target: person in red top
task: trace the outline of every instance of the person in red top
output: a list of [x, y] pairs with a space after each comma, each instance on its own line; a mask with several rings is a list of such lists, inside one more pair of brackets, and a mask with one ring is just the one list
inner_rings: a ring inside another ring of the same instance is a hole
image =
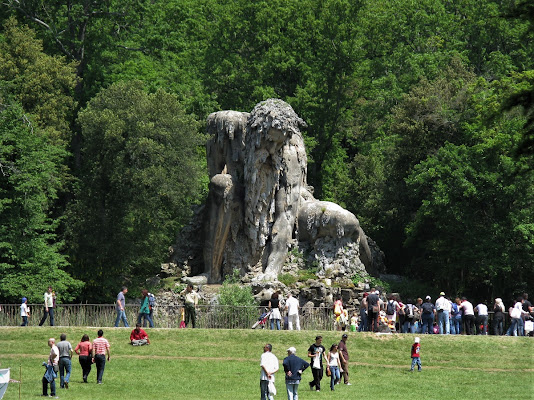
[[91, 370], [91, 365], [92, 361], [91, 358], [92, 349], [92, 345], [87, 334], [84, 334], [81, 339], [80, 343], [76, 346], [74, 350], [79, 356], [79, 362], [82, 368], [83, 380], [87, 384], [87, 378]]
[[110, 361], [110, 345], [108, 341], [103, 336], [103, 331], [101, 328], [98, 333], [98, 338], [93, 341], [92, 350], [93, 361], [96, 365], [97, 371], [97, 383], [102, 385], [102, 379], [105, 367], [106, 361], [106, 352], [107, 354], [107, 361]]
[[146, 344], [150, 344], [150, 342], [147, 333], [141, 328], [141, 324], [137, 323], [136, 328], [132, 331], [130, 336], [131, 344], [135, 346], [141, 346]]
[[419, 337], [415, 337], [414, 344], [412, 345], [411, 352], [411, 356], [412, 360], [411, 369], [410, 371], [413, 371], [416, 363], [418, 367], [418, 371], [421, 371], [422, 369], [420, 357], [420, 339]]

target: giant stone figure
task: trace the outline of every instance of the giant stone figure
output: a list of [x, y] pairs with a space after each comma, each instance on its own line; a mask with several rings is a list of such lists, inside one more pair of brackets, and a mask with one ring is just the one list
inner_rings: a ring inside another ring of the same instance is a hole
[[258, 280], [267, 281], [276, 280], [291, 247], [306, 247], [319, 264], [318, 274], [326, 275], [330, 272], [338, 275], [349, 274], [366, 269], [369, 273], [376, 273], [376, 263], [366, 237], [357, 219], [352, 213], [333, 203], [316, 200], [313, 196], [313, 189], [306, 184], [307, 158], [303, 139], [300, 128], [306, 126], [289, 104], [277, 99], [270, 99], [256, 105], [252, 112], [221, 111], [210, 114], [207, 121], [208, 133], [212, 136], [207, 145], [207, 155], [210, 181], [208, 199], [204, 213], [203, 234], [203, 251], [204, 271], [210, 282], [219, 282], [236, 267], [242, 274], [253, 273]]

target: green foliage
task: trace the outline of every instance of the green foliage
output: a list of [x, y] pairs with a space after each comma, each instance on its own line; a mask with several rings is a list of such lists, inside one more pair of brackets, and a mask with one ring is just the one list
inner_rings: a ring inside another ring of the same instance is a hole
[[49, 284], [58, 292], [60, 301], [69, 301], [77, 297], [83, 285], [81, 281], [75, 280], [65, 272], [68, 262], [62, 251], [63, 243], [57, 238], [56, 230], [60, 221], [49, 214], [62, 186], [62, 163], [67, 153], [59, 146], [51, 142], [24, 113], [19, 103], [6, 101], [0, 91], [0, 219], [2, 223], [0, 227], [0, 298], [9, 301], [19, 301], [24, 295], [31, 301], [42, 301], [42, 296]]
[[76, 201], [70, 205], [68, 235], [71, 258], [76, 274], [95, 290], [94, 296], [114, 292], [113, 287], [118, 287], [125, 281], [142, 282], [144, 277], [158, 272], [160, 263], [164, 261], [169, 243], [173, 242], [176, 232], [190, 214], [190, 205], [199, 200], [200, 190], [199, 182], [204, 165], [197, 150], [204, 138], [198, 131], [198, 123], [191, 116], [186, 114], [176, 97], [161, 90], [147, 95], [139, 82], [116, 84], [101, 92], [80, 115], [79, 120], [83, 135], [84, 172], [81, 177]]
[[354, 274], [351, 278], [354, 285], [358, 285], [360, 283], [367, 283], [371, 287], [377, 288], [380, 290], [387, 292], [391, 292], [391, 287], [390, 283], [382, 280], [376, 277], [369, 275]]
[[244, 286], [239, 284], [239, 271], [235, 268], [232, 276], [226, 278], [218, 292], [218, 302], [220, 305], [233, 306], [255, 306], [257, 303], [254, 297], [250, 286]]
[[288, 273], [283, 273], [278, 276], [278, 280], [285, 285], [289, 287], [289, 286], [293, 286], [297, 281], [298, 280], [296, 276], [292, 274]]

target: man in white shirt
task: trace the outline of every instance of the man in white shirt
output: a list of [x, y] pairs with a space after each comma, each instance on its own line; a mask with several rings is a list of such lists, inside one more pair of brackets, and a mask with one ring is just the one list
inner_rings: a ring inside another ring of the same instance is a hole
[[55, 338], [51, 338], [48, 340], [48, 344], [51, 349], [49, 355], [46, 365], [47, 365], [47, 371], [42, 379], [43, 392], [43, 396], [48, 397], [48, 383], [50, 383], [50, 397], [56, 397], [56, 386], [54, 376], [51, 372], [52, 369], [56, 374], [58, 371], [59, 354], [59, 350], [55, 343]]
[[488, 310], [487, 306], [485, 304], [481, 303], [474, 308], [474, 310], [478, 316], [477, 318], [476, 327], [477, 334], [483, 335], [487, 335]]
[[474, 314], [473, 305], [468, 301], [467, 301], [466, 297], [462, 297], [462, 300], [460, 305], [459, 308], [463, 309], [464, 312], [462, 320], [465, 326], [465, 331], [467, 335], [472, 335], [472, 327], [475, 321]]
[[52, 288], [53, 287], [49, 286], [48, 291], [44, 293], [44, 313], [42, 318], [38, 326], [42, 326], [46, 320], [49, 314], [50, 317], [50, 326], [54, 326], [54, 305], [55, 293]]
[[288, 329], [293, 331], [293, 326], [295, 326], [296, 330], [300, 331], [299, 312], [299, 301], [292, 296], [291, 292], [290, 292], [287, 299], [285, 308], [288, 313]]
[[274, 386], [275, 377], [274, 374], [278, 371], [279, 367], [279, 362], [276, 356], [272, 352], [272, 344], [266, 344], [263, 349], [263, 354], [261, 355], [260, 362], [261, 371], [260, 380], [261, 400], [273, 400], [273, 395], [269, 389], [269, 384], [271, 381]]
[[445, 298], [445, 293], [441, 291], [440, 296], [436, 301], [435, 306], [437, 313], [437, 318], [439, 329], [439, 334], [450, 334], [450, 315], [452, 306], [449, 300]]

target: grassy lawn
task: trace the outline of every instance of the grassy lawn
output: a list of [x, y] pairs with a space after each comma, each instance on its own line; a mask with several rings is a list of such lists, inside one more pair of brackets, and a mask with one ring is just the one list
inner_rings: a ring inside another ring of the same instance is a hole
[[[153, 329], [148, 331], [152, 342], [151, 346], [133, 347], [129, 345], [129, 328], [104, 328], [104, 336], [111, 342], [111, 360], [106, 366], [102, 385], [96, 385], [96, 367], [92, 369], [88, 384], [82, 383], [81, 370], [76, 355], [73, 359], [73, 370], [69, 389], [59, 389], [59, 376], [57, 380], [58, 396], [62, 399], [130, 400], [135, 398], [158, 399], [223, 399], [234, 400], [259, 398], [259, 360], [264, 343], [272, 343], [274, 354], [282, 361], [289, 346], [296, 346], [298, 356], [305, 358], [309, 345], [314, 342], [315, 335], [323, 334], [325, 348], [340, 340], [341, 334], [336, 332], [228, 330]], [[521, 400], [534, 398], [534, 338], [421, 335], [421, 357], [424, 371], [410, 373], [410, 350], [414, 335], [376, 336], [372, 334], [349, 333], [350, 374], [352, 386], [338, 385], [333, 393], [329, 389], [329, 377], [322, 380], [323, 390], [319, 393], [310, 391], [307, 383], [311, 378], [311, 371], [306, 369], [299, 391], [299, 399], [373, 398], [378, 400], [407, 399], [486, 400], [490, 399]], [[94, 340], [97, 328], [71, 328], [29, 327], [25, 328], [0, 328], [0, 368], [10, 367], [12, 379], [19, 380], [22, 369], [21, 400], [39, 397], [44, 369], [41, 364], [48, 356], [47, 338], [54, 337], [59, 340], [60, 333], [65, 332], [74, 347], [85, 332]], [[276, 374], [277, 399], [286, 399], [283, 371]], [[11, 383], [4, 397], [5, 400], [19, 400], [19, 384]]]

